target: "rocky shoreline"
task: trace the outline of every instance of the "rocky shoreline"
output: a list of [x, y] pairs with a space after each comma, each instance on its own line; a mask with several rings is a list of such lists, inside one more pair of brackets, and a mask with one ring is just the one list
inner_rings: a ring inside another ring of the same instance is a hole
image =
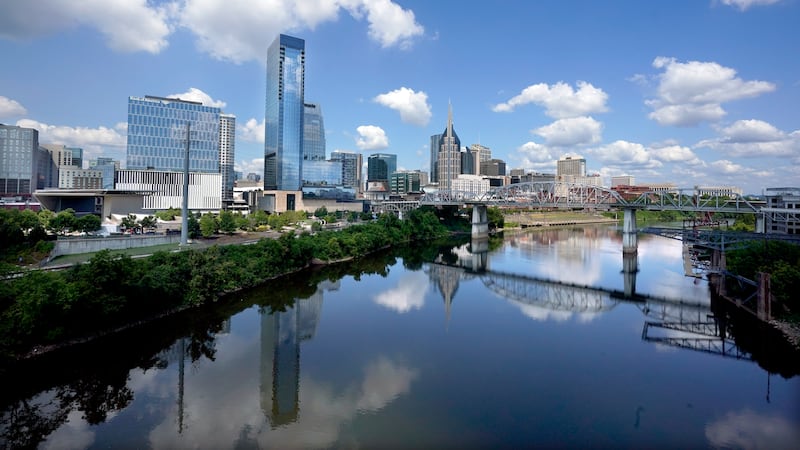
[[769, 321], [769, 324], [783, 333], [788, 342], [796, 349], [800, 349], [800, 326], [787, 322], [776, 320], [774, 319]]

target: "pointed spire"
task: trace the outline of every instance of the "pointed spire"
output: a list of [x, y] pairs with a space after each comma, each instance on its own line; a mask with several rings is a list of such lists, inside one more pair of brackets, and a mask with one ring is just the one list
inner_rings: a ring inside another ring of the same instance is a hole
[[453, 129], [452, 116], [452, 105], [449, 99], [448, 102], [448, 117], [447, 134], [448, 138], [453, 136], [452, 127]]

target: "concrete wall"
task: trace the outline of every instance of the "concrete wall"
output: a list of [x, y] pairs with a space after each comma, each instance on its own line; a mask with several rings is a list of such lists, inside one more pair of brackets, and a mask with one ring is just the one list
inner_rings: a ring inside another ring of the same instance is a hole
[[74, 239], [64, 239], [57, 240], [54, 248], [50, 255], [50, 259], [63, 255], [90, 253], [99, 251], [105, 249], [114, 250], [118, 250], [176, 243], [180, 242], [180, 234], [169, 234], [171, 235], [119, 236], [100, 238]]

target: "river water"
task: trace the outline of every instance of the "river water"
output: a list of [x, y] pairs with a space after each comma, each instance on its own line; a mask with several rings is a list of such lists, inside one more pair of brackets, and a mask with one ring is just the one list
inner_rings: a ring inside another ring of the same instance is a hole
[[637, 257], [623, 257], [620, 231], [613, 227], [599, 226], [522, 233], [489, 242], [489, 250], [470, 243], [432, 245], [373, 256], [359, 262], [298, 274], [237, 295], [224, 305], [170, 318], [85, 347], [49, 357], [11, 375], [3, 382], [1, 440], [5, 447], [76, 448], [525, 448], [798, 448], [800, 441], [800, 381], [795, 364], [782, 364], [799, 354], [758, 340], [737, 324], [735, 337], [712, 301], [706, 280], [686, 275], [681, 242], [653, 236], [640, 236]]

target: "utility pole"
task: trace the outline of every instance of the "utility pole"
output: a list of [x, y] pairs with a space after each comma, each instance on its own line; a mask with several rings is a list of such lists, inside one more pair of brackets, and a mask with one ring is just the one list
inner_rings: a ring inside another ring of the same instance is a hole
[[190, 122], [187, 122], [186, 127], [186, 145], [184, 158], [184, 162], [182, 194], [182, 221], [180, 246], [188, 246], [188, 217], [189, 213], [188, 204], [188, 192], [189, 170], [189, 160], [190, 138]]

